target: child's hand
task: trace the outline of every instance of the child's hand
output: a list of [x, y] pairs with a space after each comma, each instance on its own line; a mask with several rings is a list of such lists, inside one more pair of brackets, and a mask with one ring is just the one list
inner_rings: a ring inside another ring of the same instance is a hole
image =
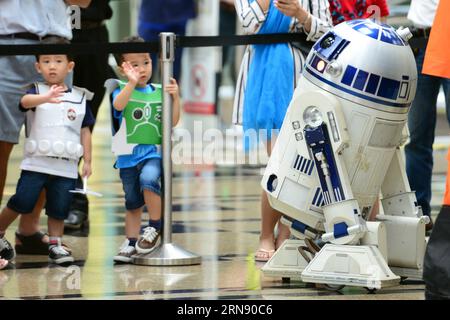
[[124, 73], [128, 79], [128, 81], [132, 83], [132, 84], [136, 84], [138, 82], [139, 78], [139, 72], [133, 68], [133, 66], [128, 62], [126, 61], [122, 63], [122, 68]]
[[82, 177], [86, 177], [89, 178], [92, 173], [91, 164], [90, 162], [84, 162], [82, 170]]
[[48, 103], [61, 103], [61, 100], [57, 98], [63, 96], [65, 90], [63, 86], [53, 85], [52, 85], [49, 90], [45, 95]]
[[179, 98], [179, 88], [177, 82], [174, 78], [170, 78], [170, 84], [167, 84], [164, 89], [167, 92], [175, 99]]

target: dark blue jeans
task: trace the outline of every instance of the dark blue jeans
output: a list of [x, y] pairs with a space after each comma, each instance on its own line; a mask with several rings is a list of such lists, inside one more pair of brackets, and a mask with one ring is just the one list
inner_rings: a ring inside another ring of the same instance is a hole
[[161, 158], [150, 158], [141, 162], [135, 166], [126, 168], [121, 168], [119, 172], [125, 194], [125, 205], [127, 210], [132, 210], [140, 208], [145, 204], [143, 192], [144, 188], [160, 196], [161, 190], [160, 180], [161, 176]]
[[422, 207], [424, 215], [430, 215], [431, 210], [430, 206], [431, 196], [431, 185], [433, 162], [433, 151], [432, 146], [434, 142], [436, 122], [436, 104], [440, 86], [443, 85], [446, 103], [446, 112], [448, 121], [450, 124], [450, 79], [442, 78], [421, 74], [424, 58], [424, 49], [419, 49], [416, 55], [416, 59], [418, 74], [418, 79], [416, 95], [408, 115], [408, 125], [410, 133], [410, 143], [405, 148], [407, 176], [412, 190], [416, 192], [418, 203]]
[[21, 214], [27, 214], [31, 213], [37, 202], [42, 189], [46, 189], [46, 215], [59, 220], [63, 220], [67, 218], [72, 200], [73, 194], [68, 191], [75, 189], [76, 185], [76, 179], [63, 177], [32, 171], [22, 170], [21, 175], [16, 188], [16, 193], [8, 200], [7, 207]]

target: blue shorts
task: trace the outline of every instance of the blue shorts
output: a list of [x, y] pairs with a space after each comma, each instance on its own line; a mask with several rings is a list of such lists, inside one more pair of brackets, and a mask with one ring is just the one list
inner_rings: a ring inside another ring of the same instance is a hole
[[121, 168], [119, 172], [125, 194], [125, 206], [127, 210], [132, 210], [140, 208], [145, 204], [143, 193], [144, 188], [158, 195], [161, 193], [160, 179], [161, 175], [161, 158], [151, 158], [141, 162], [135, 166], [127, 168]]
[[73, 195], [74, 194], [68, 191], [76, 188], [76, 179], [74, 179], [36, 172], [32, 171], [22, 170], [16, 189], [16, 193], [10, 198], [7, 204], [7, 207], [21, 214], [27, 214], [32, 212], [38, 200], [40, 193], [44, 188], [46, 191], [46, 215], [59, 220], [63, 220], [67, 218], [71, 204]]

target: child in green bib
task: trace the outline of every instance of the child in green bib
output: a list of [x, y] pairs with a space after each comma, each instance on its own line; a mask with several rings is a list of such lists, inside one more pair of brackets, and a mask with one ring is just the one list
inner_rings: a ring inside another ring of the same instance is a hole
[[[127, 82], [116, 81], [116, 88], [112, 93], [113, 121], [118, 121], [120, 127], [113, 137], [113, 150], [118, 157], [115, 166], [119, 171], [125, 194], [125, 205], [126, 209], [125, 228], [126, 238], [120, 249], [119, 253], [114, 257], [114, 261], [119, 262], [130, 263], [132, 254], [139, 253], [145, 254], [152, 251], [160, 238], [161, 224], [161, 199], [160, 195], [161, 157], [159, 150], [162, 135], [161, 126], [162, 91], [161, 86], [156, 84], [148, 84], [152, 74], [152, 62], [149, 53], [127, 53], [115, 55], [120, 73], [127, 78]], [[178, 124], [180, 113], [180, 103], [179, 90], [176, 80], [172, 78], [170, 83], [163, 88], [173, 97], [173, 125]], [[149, 225], [143, 230], [143, 234], [139, 238], [142, 210], [145, 204], [149, 213]], [[121, 42], [144, 42], [143, 38], [135, 37], [128, 37]], [[114, 143], [120, 145], [115, 148]]]

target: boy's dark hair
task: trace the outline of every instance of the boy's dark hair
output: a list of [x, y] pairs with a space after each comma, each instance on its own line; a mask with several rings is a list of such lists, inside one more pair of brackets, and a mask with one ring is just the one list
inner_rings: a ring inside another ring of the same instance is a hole
[[[70, 41], [64, 38], [53, 36], [46, 38], [41, 41], [41, 44], [70, 44]], [[71, 54], [64, 54], [62, 55], [66, 55], [69, 62], [72, 61], [74, 61], [74, 56]], [[43, 54], [36, 54], [35, 56], [37, 61], [39, 62], [39, 59], [40, 55], [45, 55]], [[53, 54], [57, 54], [59, 53], [55, 53]]]
[[[124, 43], [141, 43], [146, 41], [142, 38], [138, 36], [129, 36], [124, 38], [119, 42]], [[121, 66], [124, 61], [123, 54], [121, 53], [116, 53], [115, 52], [114, 57], [118, 66]]]

